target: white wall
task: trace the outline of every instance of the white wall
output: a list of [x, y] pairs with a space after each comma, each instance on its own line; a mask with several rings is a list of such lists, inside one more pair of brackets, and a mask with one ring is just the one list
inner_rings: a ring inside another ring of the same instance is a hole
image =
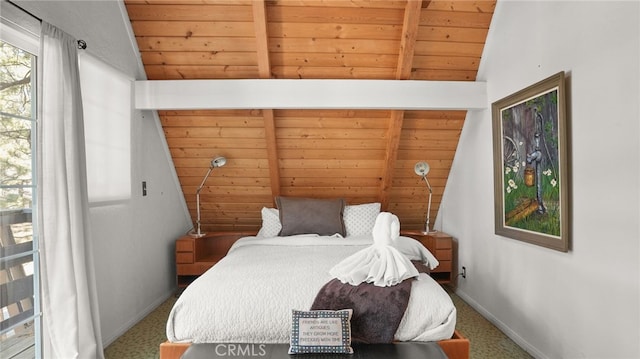
[[640, 358], [640, 246], [640, 146], [640, 69], [640, 3], [636, 1], [619, 2], [603, 1], [498, 1], [484, 52], [478, 78], [488, 82], [488, 109], [491, 103], [560, 71], [568, 76], [568, 104], [571, 182], [571, 251], [563, 253], [503, 237], [494, 234], [494, 205], [492, 164], [492, 123], [490, 110], [470, 112], [465, 124], [439, 215], [441, 227], [459, 240], [459, 265], [467, 266], [467, 279], [459, 278], [457, 292], [538, 358]]
[[[174, 173], [172, 161], [168, 158], [165, 141], [159, 130], [159, 124], [155, 114], [148, 111], [134, 111], [131, 130], [132, 144], [132, 166], [131, 170], [132, 196], [129, 200], [106, 205], [92, 206], [91, 213], [96, 269], [96, 280], [98, 292], [102, 336], [105, 347], [172, 295], [175, 289], [175, 239], [187, 232], [192, 226], [186, 211], [183, 196]], [[142, 196], [141, 181], [147, 181], [147, 196]]]
[[[144, 74], [139, 57], [126, 55], [137, 53], [137, 49], [130, 48], [135, 43], [126, 37], [126, 27], [131, 25], [119, 15], [122, 10], [117, 3], [97, 2], [64, 2], [53, 4], [37, 2], [28, 4], [36, 7], [39, 15], [58, 26], [66, 27], [74, 37], [80, 38], [88, 20], [77, 22], [76, 11], [81, 13], [106, 15], [115, 20], [123, 20], [122, 25], [105, 28], [101, 36], [108, 37], [110, 41], [90, 43], [89, 47], [80, 57], [89, 62], [89, 55], [98, 58], [95, 66], [81, 66], [81, 75], [91, 83], [94, 74], [85, 72], [104, 70], [105, 65], [96, 66], [101, 60], [115, 76], [131, 79], [130, 93], [118, 93], [100, 99], [105, 103], [93, 103], [94, 107], [108, 109], [114, 104], [109, 97], [131, 96], [130, 108], [120, 112], [131, 112], [130, 128], [122, 133], [130, 143], [130, 178], [124, 182], [131, 184], [130, 197], [115, 201], [90, 203], [93, 248], [103, 344], [107, 346], [173, 294], [175, 290], [175, 240], [189, 230], [192, 225], [157, 113], [133, 109], [133, 84], [138, 73]], [[147, 182], [147, 195], [142, 197], [142, 180]], [[108, 14], [100, 11], [104, 8], [110, 8]], [[104, 58], [104, 53], [116, 55]], [[71, 6], [74, 11], [64, 11]], [[117, 130], [112, 125], [110, 131]], [[79, 3], [83, 9], [76, 8]]]
[[[192, 226], [156, 112], [133, 110], [132, 105], [134, 80], [87, 53], [81, 53], [80, 58], [80, 71], [85, 109], [85, 126], [87, 134], [87, 149], [92, 237], [103, 343], [109, 344], [171, 295], [175, 288], [175, 271], [174, 248], [175, 239], [183, 234]], [[147, 195], [143, 196], [142, 181], [146, 181]], [[97, 147], [99, 151], [89, 151]]]

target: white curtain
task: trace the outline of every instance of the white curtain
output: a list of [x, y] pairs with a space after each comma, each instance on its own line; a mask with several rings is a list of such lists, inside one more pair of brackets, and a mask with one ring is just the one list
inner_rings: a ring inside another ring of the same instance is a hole
[[41, 35], [41, 119], [38, 125], [38, 134], [41, 141], [38, 153], [39, 222], [41, 261], [43, 327], [43, 349], [45, 358], [104, 358], [101, 338], [90, 233], [83, 120], [83, 115], [77, 57], [77, 42], [71, 36], [43, 21]]

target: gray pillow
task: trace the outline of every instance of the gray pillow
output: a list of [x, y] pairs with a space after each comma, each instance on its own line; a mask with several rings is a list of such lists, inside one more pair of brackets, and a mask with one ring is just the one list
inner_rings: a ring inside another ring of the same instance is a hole
[[343, 214], [345, 203], [344, 199], [318, 199], [306, 198], [284, 197], [278, 196], [276, 201], [279, 211], [280, 220], [282, 228], [278, 236], [287, 236], [299, 234], [309, 234], [328, 235], [339, 234], [345, 237], [345, 228], [343, 218]]

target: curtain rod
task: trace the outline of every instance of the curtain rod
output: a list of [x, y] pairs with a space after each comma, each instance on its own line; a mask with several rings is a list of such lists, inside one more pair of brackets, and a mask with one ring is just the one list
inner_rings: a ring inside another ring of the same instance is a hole
[[[25, 9], [19, 5], [15, 4], [12, 0], [7, 0], [7, 2], [14, 6], [23, 12], [37, 20], [37, 21], [42, 22], [43, 20], [29, 11]], [[77, 41], [77, 48], [83, 50], [87, 49], [87, 42], [81, 39]]]

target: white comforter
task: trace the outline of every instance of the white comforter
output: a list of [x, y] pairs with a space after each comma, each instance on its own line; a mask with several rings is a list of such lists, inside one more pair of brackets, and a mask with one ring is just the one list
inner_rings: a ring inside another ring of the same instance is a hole
[[[344, 238], [309, 236], [291, 236], [270, 238], [248, 237], [238, 240], [231, 249], [226, 257], [188, 286], [179, 298], [170, 313], [167, 325], [167, 338], [172, 342], [210, 343], [215, 342], [250, 343], [289, 343], [292, 309], [309, 310], [320, 288], [331, 279], [329, 269], [346, 257], [372, 244], [372, 237], [350, 237]], [[456, 310], [449, 296], [431, 277], [423, 273], [413, 283], [408, 307], [394, 338], [401, 341], [434, 341], [451, 338], [456, 323]], [[437, 260], [416, 241], [410, 238], [400, 237], [400, 250], [412, 259], [419, 259], [433, 267], [437, 264]]]

